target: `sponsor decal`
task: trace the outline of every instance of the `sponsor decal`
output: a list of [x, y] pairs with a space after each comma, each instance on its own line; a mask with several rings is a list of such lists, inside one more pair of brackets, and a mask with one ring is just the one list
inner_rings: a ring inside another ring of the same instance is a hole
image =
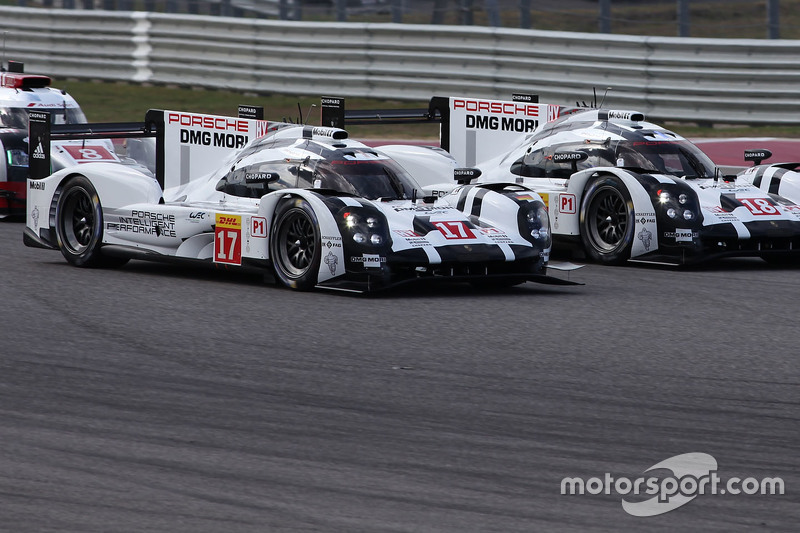
[[433, 213], [443, 213], [453, 211], [456, 209], [450, 206], [436, 206], [418, 205], [420, 206], [400, 207], [392, 207], [397, 212], [414, 211], [418, 212]]
[[466, 114], [465, 119], [465, 127], [468, 129], [480, 129], [497, 131], [530, 132], [534, 131], [538, 126], [538, 120], [525, 118], [505, 117]]
[[646, 228], [642, 228], [642, 230], [638, 233], [637, 238], [642, 241], [646, 251], [649, 251], [651, 246], [652, 240], [652, 233]]
[[248, 133], [248, 121], [244, 119], [230, 117], [226, 117], [175, 112], [167, 112], [167, 125], [177, 124], [184, 127], [198, 128], [211, 130], [226, 131], [224, 132], [232, 131], [242, 133]]
[[530, 194], [524, 193], [526, 194], [517, 194], [516, 197], [518, 200], [525, 201], [533, 201], [534, 197]]
[[38, 230], [38, 225], [40, 214], [39, 209], [38, 211], [38, 206], [34, 206], [34, 208], [31, 212], [31, 218], [33, 222], [34, 230]]
[[677, 229], [673, 232], [665, 232], [664, 235], [665, 238], [674, 238], [676, 242], [692, 242], [694, 238], [699, 237], [699, 232], [694, 232], [690, 229]]
[[189, 216], [188, 218], [189, 222], [197, 223], [201, 221], [204, 221], [207, 214], [206, 212], [190, 212]]
[[190, 144], [204, 146], [210, 146], [236, 149], [244, 147], [249, 140], [247, 135], [218, 132], [180, 129], [180, 144]]
[[342, 248], [342, 237], [338, 236], [322, 236], [321, 238], [322, 246], [329, 249], [334, 248]]
[[45, 113], [33, 111], [29, 111], [29, 119], [37, 120], [42, 121], [49, 121], [49, 113]]
[[386, 257], [383, 257], [376, 254], [364, 254], [361, 256], [351, 256], [350, 261], [356, 263], [363, 263], [365, 268], [379, 268], [381, 264], [386, 262]]
[[421, 235], [410, 229], [400, 230], [396, 229], [392, 232], [402, 237], [406, 238], [410, 238], [421, 237]]
[[267, 220], [263, 217], [253, 216], [251, 219], [251, 233], [253, 237], [258, 238], [267, 238]]
[[513, 241], [506, 233], [499, 229], [494, 227], [478, 227], [478, 231], [490, 239], [497, 244], [512, 244]]
[[474, 99], [459, 99], [457, 98], [452, 100], [453, 109], [463, 109], [469, 112], [481, 112], [493, 114], [508, 115], [521, 115], [529, 117], [539, 117], [539, 112], [538, 105], [517, 102], [490, 101]]
[[41, 141], [36, 147], [33, 152], [32, 157], [34, 159], [46, 159], [46, 155], [43, 148]]
[[332, 251], [329, 251], [327, 255], [326, 255], [324, 259], [324, 263], [328, 266], [331, 275], [335, 275], [338, 263], [338, 256], [334, 255]]
[[144, 235], [153, 235], [160, 237], [174, 238], [178, 236], [175, 230], [175, 216], [171, 214], [158, 213], [140, 210], [132, 210], [130, 216], [119, 216], [119, 220], [115, 222], [107, 222], [106, 227], [107, 230], [139, 234]]
[[643, 213], [635, 213], [635, 219], [642, 225], [650, 223], [656, 224], [656, 216], [654, 212], [645, 212]]
[[241, 265], [242, 252], [241, 249], [241, 225], [242, 217], [238, 215], [223, 214], [217, 213], [215, 219], [216, 223], [215, 227], [214, 250], [214, 262], [237, 265]]
[[29, 180], [29, 189], [32, 190], [45, 190], [45, 183], [41, 181], [33, 180]]

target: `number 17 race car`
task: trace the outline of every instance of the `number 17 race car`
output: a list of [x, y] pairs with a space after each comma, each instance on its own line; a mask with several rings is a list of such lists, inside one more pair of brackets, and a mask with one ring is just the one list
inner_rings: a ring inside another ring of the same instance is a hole
[[[51, 138], [76, 139], [100, 136], [124, 138], [130, 157], [154, 152], [145, 147], [155, 142], [154, 160], [139, 160], [136, 166], [115, 162], [85, 162], [28, 182], [27, 220], [23, 239], [27, 245], [60, 250], [69, 263], [81, 267], [120, 266], [130, 259], [192, 260], [225, 265], [261, 267], [287, 287], [302, 290], [318, 287], [362, 292], [425, 280], [467, 281], [480, 285], [512, 285], [530, 281], [558, 284], [573, 283], [546, 275], [551, 244], [549, 220], [543, 201], [535, 192], [512, 184], [468, 185], [459, 201], [421, 196], [420, 188], [401, 161], [349, 138], [344, 130], [193, 113], [150, 110], [143, 125], [95, 124], [52, 128]], [[431, 150], [419, 157], [454, 172], [454, 161], [446, 154]], [[48, 136], [35, 133], [32, 121], [31, 137], [47, 142]], [[417, 161], [408, 168], [424, 168], [427, 161]]]

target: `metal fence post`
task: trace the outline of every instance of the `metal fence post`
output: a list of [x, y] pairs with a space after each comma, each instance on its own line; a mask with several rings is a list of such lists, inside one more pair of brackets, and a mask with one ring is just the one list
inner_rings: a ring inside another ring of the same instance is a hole
[[599, 33], [611, 33], [611, 0], [599, 0]]
[[335, 5], [337, 21], [342, 22], [347, 22], [347, 0], [335, 0]]
[[443, 24], [444, 20], [444, 13], [446, 8], [447, 0], [435, 0], [434, 3], [431, 24]]
[[473, 12], [474, 0], [460, 0], [461, 8], [461, 25], [474, 25], [474, 14]]
[[780, 39], [780, 21], [779, 0], [768, 0], [767, 5], [767, 24], [768, 28], [767, 35], [768, 39]]
[[392, 5], [392, 23], [402, 23], [403, 19], [404, 1], [402, 0], [393, 0]]
[[525, 29], [531, 29], [531, 0], [520, 0], [520, 28]]
[[499, 4], [498, 0], [485, 0], [485, 8], [487, 12], [488, 18], [488, 25], [492, 27], [500, 27], [501, 25], [499, 9]]
[[678, 33], [678, 37], [690, 37], [690, 21], [689, 0], [677, 0]]

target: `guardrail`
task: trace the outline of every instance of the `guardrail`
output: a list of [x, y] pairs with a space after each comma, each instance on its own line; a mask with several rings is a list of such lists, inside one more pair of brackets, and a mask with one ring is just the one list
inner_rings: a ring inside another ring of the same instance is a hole
[[135, 12], [75, 11], [0, 7], [0, 32], [6, 32], [6, 57], [26, 62], [26, 70], [61, 77], [173, 84], [266, 93], [427, 100], [434, 95], [463, 95], [507, 100], [512, 92], [538, 93], [540, 100], [564, 104], [590, 100], [594, 87], [601, 96], [611, 86], [604, 105], [637, 109], [653, 119], [707, 123], [800, 124], [800, 40], [744, 40], [624, 36], [481, 27], [416, 25], [385, 23], [316, 23]]

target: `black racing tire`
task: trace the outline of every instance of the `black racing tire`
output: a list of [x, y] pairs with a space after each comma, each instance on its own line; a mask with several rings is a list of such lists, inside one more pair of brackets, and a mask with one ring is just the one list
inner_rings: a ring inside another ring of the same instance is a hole
[[55, 217], [57, 241], [61, 253], [70, 264], [79, 267], [118, 267], [128, 262], [127, 258], [104, 256], [101, 249], [103, 230], [103, 220], [102, 207], [97, 193], [91, 182], [83, 176], [76, 176], [68, 181], [63, 188], [57, 202]]
[[634, 238], [635, 218], [633, 203], [626, 187], [618, 177], [607, 175], [596, 178], [588, 184], [583, 196], [580, 215], [580, 237], [587, 257], [598, 263], [613, 265], [623, 264], [629, 259]]
[[321, 240], [318, 219], [308, 202], [300, 198], [293, 198], [281, 203], [276, 210], [270, 241], [270, 253], [276, 277], [281, 283], [290, 288], [303, 291], [316, 287], [321, 259]]

